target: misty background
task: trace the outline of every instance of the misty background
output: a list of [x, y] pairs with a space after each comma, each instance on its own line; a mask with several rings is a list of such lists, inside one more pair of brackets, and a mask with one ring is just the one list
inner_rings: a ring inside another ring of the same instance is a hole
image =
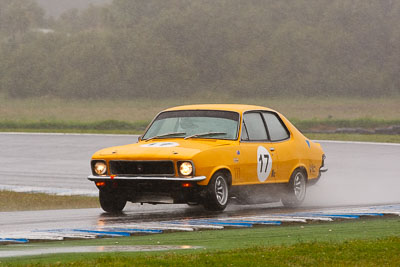
[[136, 98], [140, 97], [157, 98], [198, 95], [209, 93], [228, 94], [234, 97], [317, 96], [392, 97], [400, 94], [400, 1], [382, 0], [299, 0], [295, 1], [255, 0], [92, 0], [0, 0], [0, 94], [8, 98], [51, 97], [72, 99], [91, 98]]
[[52, 17], [51, 16], [56, 18], [60, 16], [60, 15], [68, 10], [73, 9], [83, 9], [87, 8], [91, 5], [96, 5], [107, 4], [112, 2], [112, 0], [34, 0], [45, 10], [47, 18], [48, 17]]

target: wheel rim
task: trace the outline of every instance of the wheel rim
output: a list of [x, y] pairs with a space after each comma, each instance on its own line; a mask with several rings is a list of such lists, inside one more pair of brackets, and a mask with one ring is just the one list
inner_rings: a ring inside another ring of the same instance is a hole
[[295, 196], [297, 199], [297, 200], [301, 201], [305, 198], [306, 190], [306, 186], [304, 176], [301, 172], [297, 173], [294, 179], [294, 190]]
[[218, 176], [215, 183], [215, 192], [216, 198], [218, 202], [220, 205], [224, 205], [227, 203], [228, 195], [228, 188], [225, 180], [222, 176]]

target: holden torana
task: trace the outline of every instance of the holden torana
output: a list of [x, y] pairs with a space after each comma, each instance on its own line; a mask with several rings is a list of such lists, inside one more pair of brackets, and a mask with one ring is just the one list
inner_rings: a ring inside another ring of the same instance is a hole
[[324, 164], [325, 155], [320, 145], [308, 139], [299, 131], [281, 114], [271, 109], [259, 106], [226, 104], [193, 105], [174, 107], [161, 112], [155, 117], [137, 143], [103, 149], [93, 154], [91, 162], [92, 175], [87, 178], [94, 181], [99, 190], [99, 198], [102, 209], [108, 212], [121, 212], [128, 201], [139, 203], [186, 203], [190, 205], [201, 204], [208, 210], [220, 211], [225, 209], [229, 201], [241, 204], [262, 203], [280, 201], [286, 206], [294, 207], [301, 204], [305, 198], [307, 186], [314, 184], [319, 180], [321, 173], [327, 170]]

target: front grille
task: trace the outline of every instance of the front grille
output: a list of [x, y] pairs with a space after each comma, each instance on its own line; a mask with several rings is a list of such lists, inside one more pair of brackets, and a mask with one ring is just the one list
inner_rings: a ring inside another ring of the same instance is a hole
[[174, 176], [175, 172], [174, 170], [174, 166], [172, 161], [110, 161], [110, 170], [111, 174], [117, 175], [136, 176]]

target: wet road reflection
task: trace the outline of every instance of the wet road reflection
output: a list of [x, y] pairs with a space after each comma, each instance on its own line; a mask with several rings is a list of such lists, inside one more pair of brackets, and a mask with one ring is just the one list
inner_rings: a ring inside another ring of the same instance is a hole
[[148, 206], [145, 210], [139, 211], [138, 204], [131, 204], [131, 208], [126, 209], [123, 213], [115, 214], [103, 213], [98, 216], [97, 226], [100, 227], [110, 226], [118, 224], [128, 224], [148, 222], [148, 223], [155, 222], [172, 220], [197, 219], [205, 218], [224, 219], [232, 217], [239, 217], [254, 216], [262, 214], [267, 215], [279, 214], [283, 212], [288, 213], [305, 210], [307, 210], [307, 207], [298, 208], [296, 209], [283, 207], [281, 203], [274, 203], [254, 205], [231, 205], [223, 212], [214, 212], [206, 211], [201, 205], [197, 206], [177, 205], [159, 205], [155, 206], [147, 205]]

